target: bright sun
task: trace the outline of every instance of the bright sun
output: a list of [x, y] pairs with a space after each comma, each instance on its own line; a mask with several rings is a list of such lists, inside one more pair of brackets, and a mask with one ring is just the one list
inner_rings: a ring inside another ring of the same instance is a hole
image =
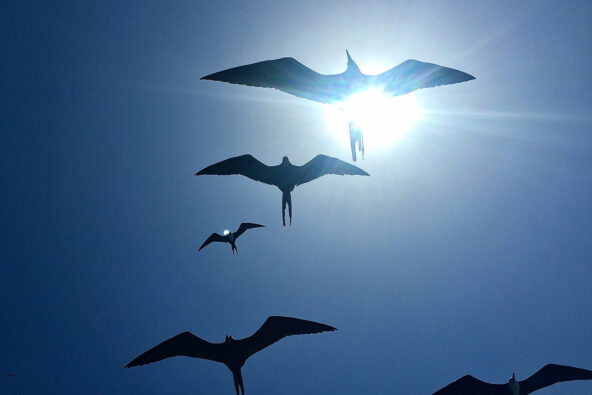
[[364, 135], [364, 143], [367, 148], [383, 146], [397, 141], [408, 128], [422, 118], [423, 111], [416, 103], [414, 93], [392, 97], [384, 95], [380, 89], [370, 89], [353, 95], [347, 101], [324, 106], [325, 119], [329, 128], [340, 140], [345, 139], [349, 140], [349, 120], [353, 121], [361, 130]]

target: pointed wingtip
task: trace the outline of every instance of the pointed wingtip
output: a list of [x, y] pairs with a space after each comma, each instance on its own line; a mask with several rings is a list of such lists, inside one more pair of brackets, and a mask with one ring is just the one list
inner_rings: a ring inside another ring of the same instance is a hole
[[346, 48], [346, 53], [348, 60], [351, 60], [351, 57], [348, 50]]

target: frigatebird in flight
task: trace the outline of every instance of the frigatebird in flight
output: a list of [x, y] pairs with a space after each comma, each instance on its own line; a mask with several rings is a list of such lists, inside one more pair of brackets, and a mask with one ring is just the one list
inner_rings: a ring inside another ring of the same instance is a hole
[[506, 384], [493, 384], [482, 381], [470, 375], [465, 376], [434, 393], [434, 395], [472, 395], [476, 394], [485, 395], [526, 395], [548, 386], [561, 382], [577, 380], [588, 380], [592, 379], [592, 371], [575, 367], [553, 364], [547, 364], [542, 368], [527, 379], [520, 381], [516, 381], [514, 373]]
[[236, 340], [227, 335], [224, 343], [211, 343], [196, 336], [189, 332], [184, 332], [165, 341], [145, 352], [127, 364], [126, 368], [137, 366], [159, 361], [173, 356], [185, 356], [206, 359], [225, 364], [232, 371], [236, 394], [239, 395], [239, 389], [243, 395], [245, 394], [241, 370], [243, 365], [249, 357], [285, 337], [293, 335], [310, 334], [328, 331], [336, 331], [334, 327], [316, 322], [289, 317], [271, 316], [265, 322], [252, 336], [242, 339]]
[[[228, 69], [202, 77], [201, 80], [211, 80], [257, 87], [274, 88], [299, 97], [323, 103], [338, 105], [346, 101], [354, 94], [371, 89], [376, 89], [388, 96], [397, 96], [406, 94], [419, 89], [458, 83], [475, 79], [476, 77], [458, 70], [430, 63], [409, 59], [389, 70], [377, 75], [367, 75], [362, 73], [346, 49], [347, 59], [347, 70], [341, 74], [327, 75], [318, 73], [290, 57], [264, 61]], [[353, 160], [356, 161], [356, 142], [363, 155], [363, 135], [350, 119], [350, 138]]]
[[223, 236], [217, 233], [212, 233], [200, 247], [198, 251], [199, 251], [209, 244], [213, 242], [225, 242], [231, 244], [233, 254], [236, 252], [238, 255], [238, 251], [235, 242], [238, 237], [243, 234], [246, 230], [260, 227], [264, 227], [264, 225], [257, 224], [253, 223], [241, 223], [237, 231], [233, 232], [226, 230], [223, 232]]
[[246, 155], [230, 158], [214, 164], [199, 171], [194, 175], [242, 175], [254, 180], [278, 187], [282, 192], [282, 213], [283, 223], [285, 227], [285, 209], [287, 203], [289, 210], [290, 226], [292, 222], [292, 210], [291, 193], [297, 185], [306, 183], [327, 174], [346, 175], [361, 175], [370, 176], [366, 172], [355, 166], [335, 158], [320, 154], [304, 165], [300, 166], [292, 165], [287, 156], [284, 156], [281, 164], [274, 166], [267, 166], [250, 155]]

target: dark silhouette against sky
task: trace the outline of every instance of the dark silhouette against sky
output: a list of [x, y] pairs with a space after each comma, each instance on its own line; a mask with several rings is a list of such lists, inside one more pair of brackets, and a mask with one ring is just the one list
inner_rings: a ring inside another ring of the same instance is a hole
[[[305, 66], [293, 58], [285, 58], [263, 61], [252, 64], [236, 67], [211, 74], [200, 79], [211, 80], [258, 87], [274, 88], [296, 96], [324, 103], [341, 103], [357, 93], [370, 89], [378, 89], [384, 94], [390, 96], [397, 96], [407, 94], [418, 89], [458, 83], [476, 79], [472, 75], [450, 68], [430, 63], [409, 59], [385, 72], [374, 76], [363, 74], [346, 49], [347, 61], [347, 68], [343, 73], [331, 75], [320, 74]], [[363, 132], [350, 123], [350, 135], [352, 158], [356, 162], [356, 141], [360, 151], [364, 153], [363, 142]]]
[[225, 364], [232, 371], [236, 394], [239, 395], [239, 387], [242, 395], [245, 393], [241, 369], [244, 364], [249, 357], [287, 336], [318, 333], [328, 331], [335, 331], [336, 328], [320, 323], [289, 317], [273, 316], [268, 318], [262, 326], [251, 336], [243, 339], [236, 340], [227, 335], [224, 343], [211, 343], [200, 338], [189, 332], [184, 332], [169, 339], [152, 348], [131, 361], [126, 368], [147, 364], [176, 356], [185, 356], [205, 359]]
[[[549, 362], [592, 369], [592, 110], [592, 3], [585, 1], [298, 1], [73, 2], [3, 1], [0, 13], [0, 162], [2, 187], [0, 211], [0, 339], [0, 394], [145, 395], [234, 394], [228, 371], [207, 360], [178, 358], [129, 370], [122, 367], [137, 354], [186, 329], [208, 340], [222, 341], [224, 332], [241, 339], [254, 333], [266, 316], [301, 317], [335, 326], [339, 331], [327, 336], [295, 336], [253, 356], [243, 368], [248, 394], [276, 395], [391, 394], [428, 395], [468, 373], [490, 383], [506, 383], [513, 371], [521, 380]], [[365, 74], [377, 74], [412, 58], [469, 72], [478, 79], [435, 89], [418, 90], [397, 99], [413, 98], [424, 115], [389, 144], [376, 144], [370, 131], [363, 132], [368, 154], [361, 167], [373, 177], [328, 177], [296, 187], [294, 227], [281, 227], [278, 192], [244, 177], [193, 177], [195, 171], [223, 159], [250, 153], [265, 164], [278, 164], [283, 155], [302, 165], [319, 153], [351, 162], [347, 119], [340, 119], [334, 133], [327, 127], [326, 106], [275, 90], [204, 81], [200, 77], [228, 67], [291, 56], [325, 75], [343, 72], [346, 47]], [[197, 253], [203, 238], [246, 220], [268, 226], [241, 237], [239, 255], [228, 254], [227, 246], [210, 246]], [[591, 381], [571, 381], [540, 389], [535, 395], [591, 394]]]
[[283, 157], [281, 164], [273, 166], [267, 166], [249, 154], [227, 159], [209, 166], [199, 171], [194, 175], [242, 175], [257, 181], [278, 187], [282, 192], [282, 220], [285, 227], [285, 210], [287, 204], [289, 211], [290, 226], [292, 222], [292, 208], [291, 193], [297, 185], [304, 184], [325, 175], [357, 175], [370, 176], [365, 171], [353, 165], [335, 158], [320, 154], [302, 166], [292, 165], [287, 156]]
[[230, 244], [232, 249], [233, 254], [238, 252], [236, 245], [236, 239], [243, 234], [246, 230], [260, 227], [264, 227], [264, 225], [257, 224], [253, 223], [242, 223], [239, 227], [235, 232], [225, 231], [223, 236], [217, 233], [212, 233], [203, 243], [200, 247], [198, 251], [199, 251], [209, 244], [213, 242], [225, 242]]
[[434, 393], [434, 395], [473, 395], [477, 394], [484, 395], [526, 395], [541, 389], [560, 382], [579, 380], [592, 380], [592, 371], [575, 367], [552, 364], [548, 364], [526, 379], [521, 381], [516, 380], [514, 373], [507, 384], [493, 384], [482, 381], [470, 375], [465, 376]]

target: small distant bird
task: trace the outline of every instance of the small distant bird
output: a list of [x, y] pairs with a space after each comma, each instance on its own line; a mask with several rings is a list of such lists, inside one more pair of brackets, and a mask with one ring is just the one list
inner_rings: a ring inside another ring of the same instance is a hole
[[303, 166], [296, 166], [291, 164], [287, 156], [284, 156], [281, 165], [267, 166], [249, 154], [227, 159], [207, 167], [199, 171], [194, 175], [242, 175], [254, 180], [278, 187], [282, 192], [282, 213], [283, 223], [285, 227], [285, 209], [287, 203], [289, 210], [290, 226], [292, 222], [292, 210], [291, 193], [296, 186], [306, 183], [327, 174], [346, 175], [359, 175], [370, 176], [366, 172], [355, 166], [335, 158], [323, 155], [318, 155]]
[[15, 377], [16, 375], [12, 373], [7, 373], [7, 376], [10, 377]]
[[592, 371], [575, 367], [552, 364], [547, 364], [533, 375], [522, 381], [517, 381], [514, 373], [506, 384], [493, 384], [482, 381], [470, 375], [465, 376], [434, 393], [434, 395], [472, 395], [476, 394], [487, 395], [526, 395], [548, 386], [561, 382], [577, 380], [588, 380], [592, 379]]
[[201, 246], [198, 251], [199, 251], [209, 244], [213, 242], [225, 242], [231, 244], [233, 255], [236, 251], [237, 255], [239, 253], [235, 244], [236, 239], [241, 235], [247, 230], [253, 228], [264, 227], [264, 225], [257, 224], [253, 223], [241, 223], [241, 224], [236, 232], [232, 232], [225, 230], [222, 235], [216, 233], [212, 233]]
[[236, 340], [227, 335], [224, 343], [211, 343], [200, 338], [189, 332], [184, 332], [169, 339], [152, 348], [131, 361], [126, 368], [142, 365], [162, 360], [169, 357], [180, 356], [207, 359], [225, 364], [232, 371], [236, 394], [239, 395], [239, 388], [243, 395], [245, 394], [241, 370], [241, 368], [249, 357], [285, 337], [293, 335], [310, 334], [328, 331], [336, 331], [334, 327], [319, 323], [290, 317], [270, 316], [265, 322], [252, 336], [242, 339]]
[[[383, 73], [374, 76], [363, 74], [346, 49], [347, 60], [347, 68], [344, 73], [332, 75], [324, 75], [316, 72], [290, 57], [264, 61], [232, 68], [204, 76], [201, 80], [211, 80], [257, 87], [274, 88], [299, 97], [323, 103], [342, 103], [355, 94], [370, 89], [377, 89], [387, 96], [397, 96], [406, 94], [419, 89], [463, 82], [475, 79], [474, 76], [455, 69], [411, 59], [407, 60], [395, 67]], [[356, 161], [355, 143], [359, 149], [363, 154], [363, 137], [360, 131], [355, 129], [350, 121], [350, 136], [353, 160]]]

